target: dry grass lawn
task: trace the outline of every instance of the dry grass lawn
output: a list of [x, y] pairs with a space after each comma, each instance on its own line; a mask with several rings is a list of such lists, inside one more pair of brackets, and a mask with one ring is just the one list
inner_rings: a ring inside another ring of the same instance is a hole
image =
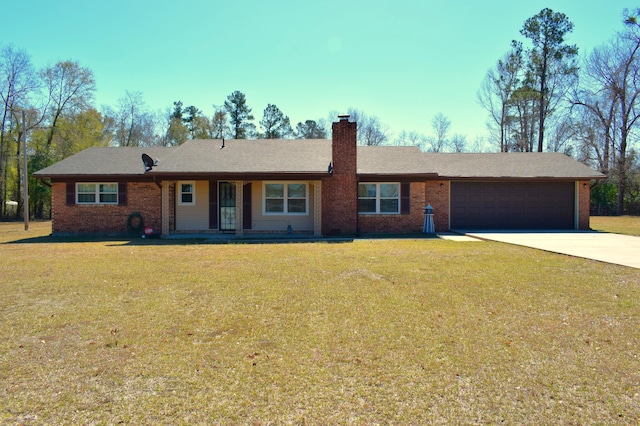
[[639, 424], [640, 412], [640, 270], [497, 243], [429, 240], [359, 240], [349, 243], [215, 245], [154, 240], [98, 240], [76, 241], [49, 238], [50, 223], [33, 223], [27, 233], [19, 223], [0, 225], [0, 423], [24, 424]]
[[590, 219], [590, 226], [593, 230], [630, 235], [636, 236], [640, 236], [640, 216], [592, 216]]

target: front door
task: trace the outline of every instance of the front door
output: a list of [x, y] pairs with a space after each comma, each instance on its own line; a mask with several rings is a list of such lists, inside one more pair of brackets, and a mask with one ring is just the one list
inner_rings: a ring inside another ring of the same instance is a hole
[[235, 231], [236, 227], [236, 188], [234, 183], [224, 182], [219, 182], [219, 213], [220, 222], [219, 227], [220, 231]]

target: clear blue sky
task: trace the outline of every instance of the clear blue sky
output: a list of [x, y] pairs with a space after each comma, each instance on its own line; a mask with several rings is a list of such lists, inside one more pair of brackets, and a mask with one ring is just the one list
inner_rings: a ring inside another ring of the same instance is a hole
[[214, 104], [220, 105], [233, 90], [243, 91], [258, 123], [268, 102], [276, 104], [291, 120], [292, 124], [309, 119], [327, 118], [330, 111], [344, 112], [351, 106], [378, 117], [395, 134], [405, 130], [431, 134], [431, 118], [440, 111], [452, 121], [452, 133], [466, 134], [470, 143], [479, 135], [485, 135], [486, 112], [476, 102], [476, 93], [486, 73], [509, 48], [512, 39], [524, 40], [519, 33], [524, 21], [546, 7], [566, 14], [576, 27], [566, 42], [577, 44], [582, 54], [609, 40], [621, 28], [622, 9], [635, 6], [620, 0], [558, 0], [554, 1], [478, 0], [444, 1], [417, 0], [279, 1], [221, 0], [179, 2], [162, 0], [112, 0], [108, 1], [66, 0], [26, 0], [6, 2], [1, 7], [0, 44], [10, 43], [27, 51], [37, 69], [60, 60], [73, 60], [93, 70], [97, 85], [96, 106], [114, 105], [127, 91], [141, 91], [148, 107], [153, 111], [170, 109], [174, 100], [196, 106], [211, 116]]

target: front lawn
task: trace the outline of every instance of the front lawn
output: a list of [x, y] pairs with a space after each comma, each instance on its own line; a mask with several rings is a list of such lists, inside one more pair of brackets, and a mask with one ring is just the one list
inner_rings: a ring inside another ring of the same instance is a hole
[[0, 319], [0, 422], [12, 424], [289, 424], [637, 424], [640, 419], [640, 270], [497, 243], [426, 240], [361, 240], [339, 244], [317, 243], [220, 245], [144, 240], [75, 241], [49, 238], [49, 223], [33, 223], [27, 233], [20, 224], [0, 224]]
[[592, 216], [590, 219], [590, 227], [594, 230], [636, 236], [640, 236], [640, 216]]

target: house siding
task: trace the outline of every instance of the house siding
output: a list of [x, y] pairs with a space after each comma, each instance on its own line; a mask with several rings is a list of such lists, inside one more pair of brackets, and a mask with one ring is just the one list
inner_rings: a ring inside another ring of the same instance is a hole
[[[267, 215], [263, 213], [263, 205], [264, 201], [263, 196], [263, 181], [253, 181], [251, 189], [252, 198], [251, 201], [251, 231], [263, 231], [286, 232], [290, 225], [293, 232], [309, 232], [314, 231], [315, 191], [315, 187], [308, 181], [302, 181], [307, 184], [308, 195], [308, 213], [304, 215], [291, 215], [273, 214]], [[287, 181], [277, 181], [281, 183]]]
[[144, 226], [161, 231], [161, 189], [155, 183], [147, 182], [130, 182], [126, 184], [127, 190], [127, 205], [67, 205], [67, 182], [53, 182], [52, 187], [52, 234], [90, 234], [119, 235], [127, 233], [127, 223], [130, 213], [139, 212], [143, 218]]
[[[209, 227], [209, 181], [195, 181], [195, 205], [182, 205], [176, 201], [176, 231], [196, 231], [207, 230]], [[180, 197], [179, 191], [176, 196]]]

